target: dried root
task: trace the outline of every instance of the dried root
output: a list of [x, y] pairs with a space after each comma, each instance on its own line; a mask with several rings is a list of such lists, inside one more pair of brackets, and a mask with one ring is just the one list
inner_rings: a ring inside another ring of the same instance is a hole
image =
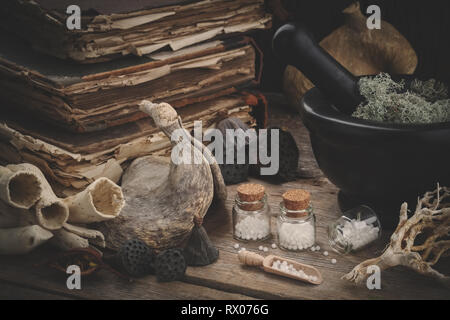
[[361, 283], [368, 277], [367, 268], [371, 265], [376, 265], [382, 270], [397, 266], [404, 266], [412, 269], [421, 274], [434, 278], [446, 286], [450, 287], [450, 277], [443, 274], [432, 268], [446, 253], [450, 248], [450, 188], [446, 187], [440, 188], [439, 185], [435, 191], [428, 192], [419, 200], [414, 214], [408, 219], [408, 207], [407, 203], [403, 203], [401, 207], [399, 224], [391, 237], [389, 246], [385, 250], [382, 255], [376, 258], [367, 260], [359, 264], [349, 273], [342, 278], [357, 283]]

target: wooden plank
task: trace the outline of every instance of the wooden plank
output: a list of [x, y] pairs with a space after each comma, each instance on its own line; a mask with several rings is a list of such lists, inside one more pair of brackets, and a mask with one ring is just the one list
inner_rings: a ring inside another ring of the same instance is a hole
[[[315, 164], [309, 144], [309, 138], [298, 117], [285, 111], [292, 120], [286, 123], [303, 150], [299, 166], [315, 178], [299, 180], [278, 185], [254, 179], [250, 180], [265, 184], [272, 213], [277, 215], [281, 194], [286, 190], [292, 188], [302, 188], [310, 190], [317, 220], [317, 244], [321, 246], [321, 253], [308, 251], [295, 253], [270, 248], [276, 238], [259, 243], [239, 243], [248, 249], [258, 252], [257, 247], [261, 244], [268, 247], [271, 253], [312, 265], [321, 271], [324, 281], [321, 285], [315, 286], [265, 273], [257, 269], [240, 265], [233, 245], [238, 242], [232, 238], [231, 210], [234, 200], [236, 186], [228, 186], [228, 198], [224, 205], [216, 205], [211, 208], [205, 219], [204, 225], [212, 241], [220, 250], [219, 260], [214, 264], [204, 267], [188, 268], [184, 282], [158, 283], [152, 275], [129, 284], [104, 270], [91, 278], [82, 280], [82, 291], [66, 290], [64, 274], [57, 278], [54, 271], [43, 268], [36, 268], [32, 266], [50, 252], [41, 249], [25, 257], [0, 257], [0, 293], [2, 283], [7, 283], [9, 287], [24, 288], [29, 291], [22, 294], [31, 296], [30, 290], [67, 298], [102, 299], [247, 299], [251, 298], [282, 299], [450, 299], [450, 291], [442, 287], [432, 280], [422, 277], [411, 271], [403, 268], [395, 268], [383, 272], [381, 278], [382, 290], [369, 290], [364, 286], [356, 286], [340, 278], [362, 260], [379, 255], [387, 243], [390, 236], [389, 230], [384, 233], [383, 238], [377, 244], [357, 253], [343, 256], [332, 252], [328, 244], [327, 235], [327, 226], [340, 215], [336, 199], [338, 190], [326, 179], [319, 175], [320, 171]], [[270, 118], [282, 120], [282, 116], [274, 114]], [[275, 218], [273, 218], [272, 231], [275, 237]], [[322, 254], [325, 249], [330, 253], [327, 258]], [[334, 265], [329, 261], [335, 257], [338, 262]]]
[[[215, 208], [216, 212], [211, 212], [205, 223], [205, 227], [215, 245], [220, 248], [220, 258], [216, 263], [206, 267], [197, 269], [189, 269], [187, 273], [187, 281], [191, 283], [244, 294], [265, 299], [418, 299], [450, 299], [450, 291], [440, 286], [432, 280], [420, 276], [409, 270], [397, 268], [381, 272], [382, 290], [370, 290], [363, 286], [356, 286], [340, 278], [357, 264], [366, 259], [380, 254], [387, 243], [390, 233], [385, 234], [382, 240], [375, 245], [355, 254], [342, 256], [332, 251], [327, 241], [327, 226], [340, 214], [336, 200], [337, 188], [330, 183], [325, 182], [318, 186], [312, 185], [311, 181], [301, 180], [277, 186], [252, 179], [252, 181], [265, 184], [272, 212], [276, 213], [283, 191], [290, 188], [307, 188], [311, 193], [317, 219], [317, 244], [321, 246], [321, 253], [308, 251], [296, 253], [273, 249], [269, 246], [275, 241], [275, 217], [272, 222], [272, 230], [273, 238], [264, 242], [250, 243], [245, 243], [234, 240], [232, 236], [231, 208], [235, 194], [236, 185], [229, 187], [229, 193], [225, 208]], [[241, 266], [237, 258], [237, 251], [232, 246], [238, 242], [242, 247], [260, 253], [257, 246], [262, 245], [270, 248], [268, 253], [262, 255], [272, 254], [279, 255], [315, 266], [321, 271], [324, 281], [321, 285], [315, 286], [265, 273], [257, 269]], [[334, 266], [331, 262], [331, 258], [336, 258], [338, 262]], [[324, 250], [329, 251], [329, 256], [322, 255]]]
[[[187, 299], [216, 299], [245, 300], [253, 298], [244, 295], [224, 292], [206, 287], [185, 283], [178, 281], [167, 283], [158, 282], [153, 275], [130, 282], [122, 279], [104, 269], [89, 278], [81, 278], [81, 290], [68, 290], [66, 284], [67, 276], [47, 267], [34, 267], [35, 263], [47, 258], [54, 252], [47, 249], [40, 249], [27, 256], [22, 256], [2, 258], [0, 262], [0, 292], [4, 291], [1, 285], [4, 282], [16, 287], [16, 291], [20, 293], [20, 288], [31, 288], [38, 291], [37, 299], [43, 291], [50, 295], [54, 295], [61, 298], [82, 299], [170, 299], [178, 300]], [[22, 294], [27, 295], [27, 291]]]
[[[299, 172], [303, 179], [278, 185], [254, 179], [251, 180], [265, 185], [272, 213], [277, 215], [282, 193], [291, 188], [301, 188], [310, 190], [317, 220], [316, 224], [317, 244], [321, 246], [321, 253], [308, 251], [295, 253], [270, 248], [271, 244], [276, 241], [275, 231], [276, 219], [272, 218], [272, 239], [261, 243], [243, 243], [232, 239], [232, 230], [231, 211], [234, 201], [236, 186], [228, 186], [228, 198], [224, 206], [212, 208], [205, 218], [205, 227], [215, 245], [220, 248], [220, 257], [217, 263], [203, 268], [201, 272], [196, 269], [189, 269], [187, 280], [191, 283], [199, 284], [233, 292], [238, 292], [260, 298], [317, 299], [450, 299], [450, 292], [432, 280], [421, 276], [404, 268], [393, 268], [382, 273], [382, 290], [368, 290], [365, 286], [358, 287], [340, 278], [361, 261], [380, 255], [389, 241], [391, 230], [385, 230], [382, 239], [372, 246], [355, 254], [340, 255], [332, 251], [328, 243], [327, 228], [341, 213], [338, 207], [337, 198], [338, 189], [321, 174], [313, 155], [307, 130], [302, 124], [299, 116], [288, 107], [280, 95], [268, 95], [269, 104], [278, 106], [271, 108], [269, 124], [283, 127], [292, 133], [300, 149]], [[262, 245], [269, 247], [269, 253], [284, 256], [317, 267], [322, 273], [325, 282], [318, 287], [282, 278], [240, 265], [236, 256], [237, 251], [232, 247], [236, 243], [252, 251], [260, 252], [257, 248]], [[334, 266], [330, 261], [333, 257], [338, 261]], [[328, 258], [323, 255], [324, 249], [329, 252]], [[393, 212], [394, 216], [399, 212]]]
[[0, 281], [0, 300], [64, 300], [68, 299], [66, 297], [45, 292], [45, 291], [38, 290], [31, 288], [20, 286], [16, 284], [11, 284], [7, 282]]

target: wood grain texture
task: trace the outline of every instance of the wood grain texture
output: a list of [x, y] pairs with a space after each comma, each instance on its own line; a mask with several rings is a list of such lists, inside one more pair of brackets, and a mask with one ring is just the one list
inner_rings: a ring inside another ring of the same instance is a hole
[[224, 292], [206, 287], [179, 282], [163, 283], [158, 282], [154, 276], [147, 277], [128, 282], [107, 271], [103, 270], [92, 276], [81, 280], [81, 290], [68, 290], [66, 286], [67, 276], [54, 270], [43, 267], [36, 267], [35, 264], [55, 253], [50, 250], [43, 248], [27, 256], [2, 258], [0, 264], [0, 299], [14, 298], [2, 287], [3, 282], [7, 282], [9, 286], [15, 287], [14, 299], [39, 299], [54, 295], [60, 298], [79, 299], [111, 300], [124, 299], [172, 299], [176, 300], [191, 299], [253, 299], [244, 295]]
[[30, 288], [25, 286], [20, 286], [14, 283], [10, 283], [2, 281], [0, 281], [0, 300], [66, 300], [71, 299], [60, 295], [50, 293], [37, 289]]
[[[422, 277], [411, 271], [403, 268], [396, 268], [382, 272], [381, 278], [381, 290], [368, 290], [365, 286], [358, 287], [340, 278], [363, 260], [379, 255], [387, 244], [391, 232], [385, 229], [380, 241], [358, 253], [342, 256], [332, 251], [328, 244], [327, 235], [327, 226], [340, 215], [336, 198], [338, 189], [322, 176], [315, 177], [277, 185], [254, 179], [250, 181], [264, 184], [269, 198], [269, 204], [273, 214], [278, 213], [278, 206], [282, 199], [281, 195], [287, 190], [293, 188], [307, 189], [311, 193], [312, 201], [317, 219], [317, 243], [321, 248], [321, 253], [308, 251], [297, 253], [270, 248], [275, 239], [254, 243], [239, 242], [240, 246], [259, 253], [258, 246], [263, 245], [271, 249], [264, 255], [273, 254], [313, 266], [322, 273], [323, 283], [317, 286], [270, 274], [254, 268], [243, 266], [239, 263], [236, 250], [233, 246], [237, 241], [232, 238], [231, 210], [237, 186], [228, 186], [228, 198], [224, 204], [212, 206], [205, 218], [204, 225], [212, 241], [220, 250], [218, 262], [205, 267], [188, 267], [184, 282], [158, 283], [153, 275], [128, 283], [105, 271], [101, 271], [93, 277], [82, 280], [82, 290], [75, 292], [66, 289], [64, 275], [57, 276], [53, 270], [32, 267], [34, 263], [39, 262], [46, 255], [52, 253], [42, 249], [24, 257], [0, 257], [0, 298], [4, 299], [5, 291], [1, 285], [6, 280], [8, 285], [16, 287], [15, 292], [22, 292], [23, 297], [30, 297], [33, 290], [47, 294], [80, 299], [248, 299], [252, 298], [277, 299], [450, 299], [450, 291], [440, 286], [432, 280]], [[280, 108], [270, 116], [282, 122], [283, 117], [288, 118], [289, 130], [308, 148], [308, 134], [295, 114], [284, 114], [285, 110]], [[314, 160], [311, 153], [304, 152], [299, 164], [313, 169]], [[275, 218], [273, 218], [272, 233], [275, 234]], [[324, 250], [329, 251], [329, 256], [322, 255]], [[336, 264], [330, 263], [333, 258], [337, 260]], [[447, 263], [446, 270], [450, 269]]]
[[[270, 249], [268, 253], [288, 258], [316, 267], [322, 274], [324, 281], [321, 285], [316, 286], [300, 283], [265, 273], [250, 267], [241, 266], [238, 261], [237, 252], [233, 247], [237, 241], [231, 237], [231, 207], [233, 203], [232, 196], [234, 192], [235, 186], [229, 187], [229, 199], [224, 208], [216, 208], [217, 212], [213, 215], [207, 215], [205, 226], [214, 244], [221, 250], [219, 260], [214, 264], [198, 270], [188, 269], [186, 278], [189, 282], [233, 292], [237, 292], [265, 299], [450, 299], [450, 292], [433, 281], [422, 277], [409, 270], [403, 269], [394, 269], [383, 272], [381, 276], [382, 290], [369, 290], [365, 287], [358, 287], [340, 278], [355, 265], [368, 258], [376, 256], [383, 250], [391, 233], [385, 232], [383, 239], [376, 244], [356, 254], [342, 256], [332, 251], [328, 244], [327, 233], [327, 226], [340, 214], [336, 199], [337, 189], [330, 182], [325, 182], [321, 185], [313, 185], [310, 180], [302, 180], [277, 186], [265, 184], [268, 195], [270, 199], [269, 203], [273, 213], [277, 213], [282, 193], [288, 188], [304, 188], [312, 192], [312, 200], [317, 218], [317, 243], [321, 248], [321, 253], [308, 251], [299, 253], [289, 252], [278, 249]], [[270, 240], [256, 243], [246, 243], [238, 242], [241, 247], [257, 252], [260, 245], [268, 247], [275, 241], [275, 237]], [[272, 221], [272, 233], [275, 234], [275, 221]], [[324, 250], [329, 251], [329, 256], [322, 255]], [[333, 258], [337, 259], [337, 264], [330, 263]]]

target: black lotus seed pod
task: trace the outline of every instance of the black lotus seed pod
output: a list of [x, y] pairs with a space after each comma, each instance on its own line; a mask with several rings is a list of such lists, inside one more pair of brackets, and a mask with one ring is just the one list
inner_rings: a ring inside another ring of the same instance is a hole
[[295, 140], [290, 132], [284, 130], [280, 130], [280, 166], [279, 170], [278, 175], [282, 180], [287, 181], [295, 180], [298, 176], [298, 172], [299, 150], [295, 141]]
[[276, 176], [283, 181], [290, 181], [295, 180], [298, 176], [298, 172], [299, 150], [295, 141], [291, 133], [278, 127], [268, 127], [267, 144], [268, 154], [271, 154], [271, 136], [272, 138], [271, 129], [279, 129], [279, 142], [277, 146], [279, 153], [279, 170]]
[[[245, 133], [249, 128], [245, 123], [238, 118], [231, 117], [223, 120], [217, 125], [217, 129], [221, 132], [224, 139], [223, 144], [223, 157], [224, 155], [223, 163], [219, 164], [220, 169], [226, 185], [236, 184], [247, 180], [249, 167], [248, 160], [248, 150], [249, 140], [247, 136], [242, 140], [246, 142], [242, 145], [238, 145], [238, 139], [236, 134], [232, 140], [227, 138], [227, 130], [234, 130], [237, 135]], [[227, 148], [234, 148], [234, 158], [232, 164], [226, 164], [226, 152]], [[238, 152], [245, 152], [246, 158], [245, 163], [239, 164], [237, 162], [237, 156]]]
[[156, 276], [159, 281], [165, 282], [178, 280], [184, 276], [186, 269], [186, 263], [183, 255], [181, 251], [177, 249], [170, 249], [163, 251], [156, 256], [154, 267]]
[[143, 241], [137, 239], [133, 239], [128, 241], [122, 246], [117, 255], [119, 262], [119, 267], [127, 273], [132, 276], [137, 277], [143, 276], [149, 274], [153, 271], [153, 264], [155, 256], [153, 250], [146, 245]]
[[247, 180], [248, 176], [248, 172], [249, 166], [248, 164], [219, 164], [219, 167], [221, 171], [225, 184], [228, 185], [237, 184]]

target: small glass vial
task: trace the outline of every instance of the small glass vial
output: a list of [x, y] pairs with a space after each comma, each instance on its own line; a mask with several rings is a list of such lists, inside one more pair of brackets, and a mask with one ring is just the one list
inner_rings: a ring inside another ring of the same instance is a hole
[[282, 195], [283, 200], [280, 204], [280, 214], [277, 219], [277, 229], [279, 248], [292, 251], [299, 251], [307, 249], [311, 247], [315, 244], [316, 233], [315, 226], [315, 217], [312, 206], [310, 202], [310, 193], [307, 191], [299, 189], [295, 190], [289, 190]]
[[329, 242], [334, 251], [344, 254], [362, 249], [380, 238], [381, 234], [381, 224], [379, 219], [375, 212], [368, 206], [361, 205], [344, 213], [344, 214], [329, 226], [328, 231]]
[[241, 184], [237, 189], [237, 193], [233, 210], [233, 235], [235, 239], [243, 241], [260, 241], [268, 239], [271, 235], [270, 220], [270, 209], [267, 202], [267, 197], [264, 186], [257, 184], [249, 184]]

